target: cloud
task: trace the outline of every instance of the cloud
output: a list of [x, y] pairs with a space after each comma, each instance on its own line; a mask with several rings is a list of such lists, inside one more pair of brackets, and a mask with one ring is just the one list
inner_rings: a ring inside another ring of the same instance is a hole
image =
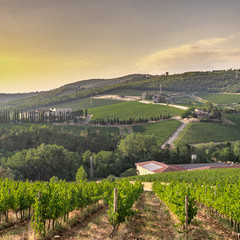
[[233, 37], [234, 36], [231, 36], [227, 38], [214, 38], [202, 40], [197, 41], [197, 43], [204, 45], [214, 45], [219, 44], [225, 42]]
[[202, 70], [223, 69], [232, 67], [236, 68], [240, 66], [240, 48], [234, 48], [230, 49], [224, 48], [216, 48], [215, 44], [216, 45], [227, 41], [233, 38], [234, 35], [224, 38], [215, 38], [203, 40], [198, 41], [193, 44], [183, 45], [177, 48], [162, 50], [145, 57], [137, 64], [139, 70], [141, 69], [142, 72], [147, 72], [151, 73], [158, 74], [162, 73], [166, 71], [172, 72], [176, 72], [193, 71]]

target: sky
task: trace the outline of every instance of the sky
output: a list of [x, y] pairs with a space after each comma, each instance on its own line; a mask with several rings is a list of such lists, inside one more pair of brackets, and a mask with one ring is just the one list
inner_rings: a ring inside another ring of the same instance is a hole
[[85, 0], [0, 0], [0, 93], [11, 93], [49, 90], [76, 81], [94, 78], [107, 78], [118, 77], [133, 73], [160, 74], [167, 72], [171, 74], [189, 71], [205, 71], [217, 69], [240, 68], [240, 0], [234, 0]]

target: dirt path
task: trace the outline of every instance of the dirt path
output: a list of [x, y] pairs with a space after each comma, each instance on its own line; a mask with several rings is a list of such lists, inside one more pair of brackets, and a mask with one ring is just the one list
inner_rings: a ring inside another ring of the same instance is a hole
[[149, 191], [144, 193], [141, 198], [136, 205], [137, 210], [138, 208], [138, 213], [132, 218], [130, 222], [125, 224], [118, 230], [122, 232], [122, 234], [119, 239], [128, 240], [145, 240], [154, 239], [152, 240], [161, 239], [166, 239], [164, 240], [173, 239], [179, 239], [179, 234], [177, 233], [175, 225], [170, 216], [168, 209], [163, 205], [160, 202], [153, 192]]
[[229, 229], [224, 227], [219, 221], [214, 219], [210, 217], [205, 213], [201, 210], [202, 211], [198, 211], [198, 213], [190, 228], [190, 234], [193, 238], [194, 239], [207, 239], [226, 240], [235, 240], [236, 238], [236, 234], [234, 233]]
[[125, 101], [135, 101], [141, 99], [141, 97], [137, 96], [128, 96], [112, 95], [100, 95], [92, 97], [95, 99], [111, 99]]
[[226, 118], [222, 117], [221, 116], [221, 120], [223, 124], [230, 125], [237, 125], [237, 124]]
[[182, 122], [182, 123], [169, 138], [162, 144], [162, 147], [163, 149], [166, 144], [172, 145], [175, 140], [177, 139], [180, 134], [184, 129], [187, 125], [189, 123], [185, 122]]
[[189, 107], [178, 105], [171, 104], [161, 103], [155, 103], [151, 101], [141, 100], [142, 101], [138, 101], [138, 102], [146, 104], [156, 104], [157, 105], [168, 106], [176, 108], [183, 110], [187, 110]]

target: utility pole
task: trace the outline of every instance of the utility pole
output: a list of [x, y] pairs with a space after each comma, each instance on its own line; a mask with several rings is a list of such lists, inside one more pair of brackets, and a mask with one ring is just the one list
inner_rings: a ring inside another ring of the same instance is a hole
[[94, 178], [93, 167], [93, 159], [91, 155], [90, 157], [90, 178]]

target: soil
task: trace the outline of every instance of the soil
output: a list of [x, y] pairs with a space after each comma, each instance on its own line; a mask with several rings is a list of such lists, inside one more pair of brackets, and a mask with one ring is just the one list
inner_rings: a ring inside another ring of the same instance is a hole
[[[115, 240], [156, 240], [182, 240], [186, 237], [178, 219], [168, 208], [162, 201], [158, 199], [152, 191], [152, 183], [144, 183], [144, 192], [138, 201], [134, 205], [133, 210], [137, 212], [127, 221], [119, 226], [117, 234], [114, 238], [110, 238], [109, 236], [113, 229], [108, 220], [107, 207], [101, 204], [96, 205], [91, 211], [86, 209], [86, 214], [83, 214], [71, 227], [69, 226], [56, 235], [52, 237], [47, 238], [47, 240], [53, 240], [57, 239], [62, 240]], [[198, 214], [189, 226], [188, 240], [195, 240], [212, 239], [221, 240], [232, 240], [237, 238], [236, 234], [229, 228], [217, 220], [210, 217], [201, 209], [199, 209]], [[32, 239], [33, 234], [31, 229], [30, 224], [23, 223], [6, 231], [1, 232], [0, 239], [5, 240], [27, 240]]]

